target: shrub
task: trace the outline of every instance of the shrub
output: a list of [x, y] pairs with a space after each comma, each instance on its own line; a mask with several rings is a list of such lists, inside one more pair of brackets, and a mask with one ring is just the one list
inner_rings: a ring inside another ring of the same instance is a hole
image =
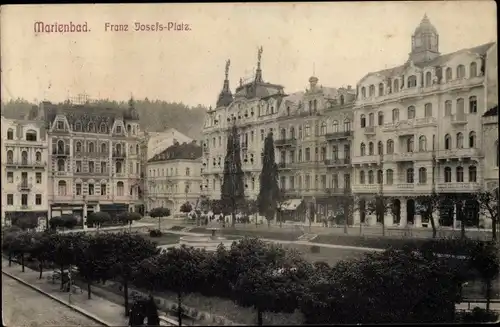
[[150, 217], [154, 218], [158, 218], [170, 216], [171, 214], [170, 210], [167, 208], [160, 207], [158, 208], [153, 208], [149, 213]]
[[488, 311], [485, 309], [477, 307], [476, 307], [470, 312], [468, 312], [463, 315], [462, 320], [463, 322], [468, 323], [474, 323], [491, 322], [495, 322], [497, 321], [499, 316], [497, 312], [492, 311]]
[[188, 213], [192, 211], [192, 205], [188, 202], [181, 204], [181, 206], [180, 211], [184, 213]]
[[162, 232], [160, 230], [156, 229], [152, 230], [149, 233], [150, 237], [160, 237], [162, 236]]
[[320, 246], [314, 245], [312, 247], [311, 245], [310, 252], [313, 253], [320, 253]]

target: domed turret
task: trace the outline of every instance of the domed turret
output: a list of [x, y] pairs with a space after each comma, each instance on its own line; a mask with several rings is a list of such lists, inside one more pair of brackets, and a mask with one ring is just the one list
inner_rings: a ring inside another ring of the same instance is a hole
[[414, 35], [418, 34], [431, 33], [438, 34], [437, 31], [437, 30], [432, 24], [426, 14], [425, 14], [420, 23], [418, 27], [415, 29], [414, 34]]
[[408, 59], [415, 63], [419, 63], [433, 60], [440, 55], [439, 50], [439, 35], [436, 28], [432, 24], [426, 14], [424, 16], [419, 25], [412, 36], [412, 50]]
[[139, 116], [138, 112], [135, 108], [135, 102], [132, 97], [131, 97], [129, 101], [129, 107], [126, 111], [124, 115], [124, 118], [127, 120], [139, 120]]

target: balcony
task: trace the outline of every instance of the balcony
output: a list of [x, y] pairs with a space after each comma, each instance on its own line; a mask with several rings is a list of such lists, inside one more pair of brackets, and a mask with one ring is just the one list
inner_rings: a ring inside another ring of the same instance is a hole
[[115, 159], [125, 159], [126, 157], [126, 153], [123, 151], [113, 151], [112, 156]]
[[241, 149], [244, 150], [248, 149], [248, 142], [242, 142], [241, 145]]
[[279, 170], [287, 170], [292, 168], [293, 163], [291, 163], [281, 162], [277, 164]]
[[351, 137], [352, 137], [353, 133], [352, 131], [346, 131], [344, 132], [325, 133], [325, 137], [327, 141], [341, 140], [345, 140]]
[[30, 206], [29, 206], [26, 204], [22, 204], [20, 207], [21, 210], [30, 210]]
[[456, 126], [460, 125], [464, 125], [467, 124], [467, 119], [465, 115], [466, 114], [455, 114], [451, 116], [451, 120], [450, 121], [452, 125], [456, 125]]
[[381, 157], [378, 155], [370, 155], [368, 156], [357, 156], [352, 158], [352, 164], [355, 165], [365, 165], [363, 164], [370, 165], [375, 165], [380, 164], [381, 160]]
[[42, 168], [47, 166], [47, 164], [46, 162], [38, 161], [28, 161], [24, 160], [20, 161], [15, 161], [9, 160], [11, 161], [7, 161], [5, 165], [7, 166], [18, 167], [27, 167]]
[[474, 192], [479, 192], [481, 189], [481, 184], [476, 182], [451, 182], [449, 183], [438, 183], [437, 186], [437, 192], [444, 193], [453, 193]]
[[328, 167], [340, 167], [350, 165], [351, 161], [351, 159], [349, 158], [344, 158], [340, 159], [339, 158], [335, 159], [328, 159], [324, 160], [324, 164]]
[[399, 153], [387, 154], [383, 156], [383, 162], [405, 162], [412, 161], [410, 162], [417, 161], [429, 161], [433, 159], [433, 152], [431, 151], [425, 151], [421, 152], [409, 152]]
[[412, 135], [415, 133], [415, 129], [426, 127], [437, 127], [437, 119], [433, 117], [422, 117], [424, 118], [419, 118], [388, 123], [384, 124], [382, 128], [382, 132], [397, 132], [398, 135], [401, 136], [409, 134]]
[[28, 181], [24, 181], [18, 184], [18, 191], [30, 191], [32, 188], [32, 184], [27, 182]]
[[56, 148], [52, 149], [52, 155], [59, 157], [65, 157], [70, 155], [70, 150], [69, 146], [65, 146], [65, 148], [64, 149], [60, 148]]
[[369, 126], [364, 128], [364, 134], [368, 136], [375, 135], [375, 127], [373, 126]]
[[351, 188], [353, 193], [375, 193], [379, 192], [380, 188], [380, 185], [376, 184], [353, 184]]
[[287, 139], [283, 139], [275, 140], [275, 146], [278, 147], [289, 147], [296, 146], [297, 142], [298, 141], [294, 138], [291, 138]]
[[459, 149], [443, 150], [437, 151], [436, 159], [441, 160], [446, 160], [470, 158], [479, 158], [483, 156], [483, 155], [480, 149], [476, 148], [461, 148], [463, 149]]
[[327, 188], [326, 187], [325, 191], [327, 195], [341, 195], [350, 194], [351, 190], [350, 188], [331, 187]]

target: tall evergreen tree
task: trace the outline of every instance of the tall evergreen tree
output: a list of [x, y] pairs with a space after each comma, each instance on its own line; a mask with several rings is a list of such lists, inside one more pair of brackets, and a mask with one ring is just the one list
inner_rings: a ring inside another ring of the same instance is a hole
[[229, 133], [228, 138], [224, 165], [223, 182], [221, 189], [221, 199], [224, 210], [223, 213], [230, 212], [232, 217], [232, 227], [235, 223], [235, 216], [237, 208], [245, 201], [244, 188], [244, 174], [241, 167], [240, 147], [238, 131], [234, 124]]
[[265, 139], [262, 170], [260, 176], [260, 191], [258, 197], [258, 207], [260, 215], [266, 216], [269, 225], [271, 218], [272, 220], [276, 212], [279, 199], [278, 172], [277, 164], [275, 163], [274, 144], [273, 135], [271, 131]]

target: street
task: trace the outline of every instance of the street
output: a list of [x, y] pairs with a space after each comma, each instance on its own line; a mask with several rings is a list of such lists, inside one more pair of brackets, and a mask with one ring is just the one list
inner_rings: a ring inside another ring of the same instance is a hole
[[22, 327], [53, 326], [100, 326], [100, 325], [65, 306], [19, 283], [10, 277], [3, 275], [2, 283], [3, 313], [3, 326]]

